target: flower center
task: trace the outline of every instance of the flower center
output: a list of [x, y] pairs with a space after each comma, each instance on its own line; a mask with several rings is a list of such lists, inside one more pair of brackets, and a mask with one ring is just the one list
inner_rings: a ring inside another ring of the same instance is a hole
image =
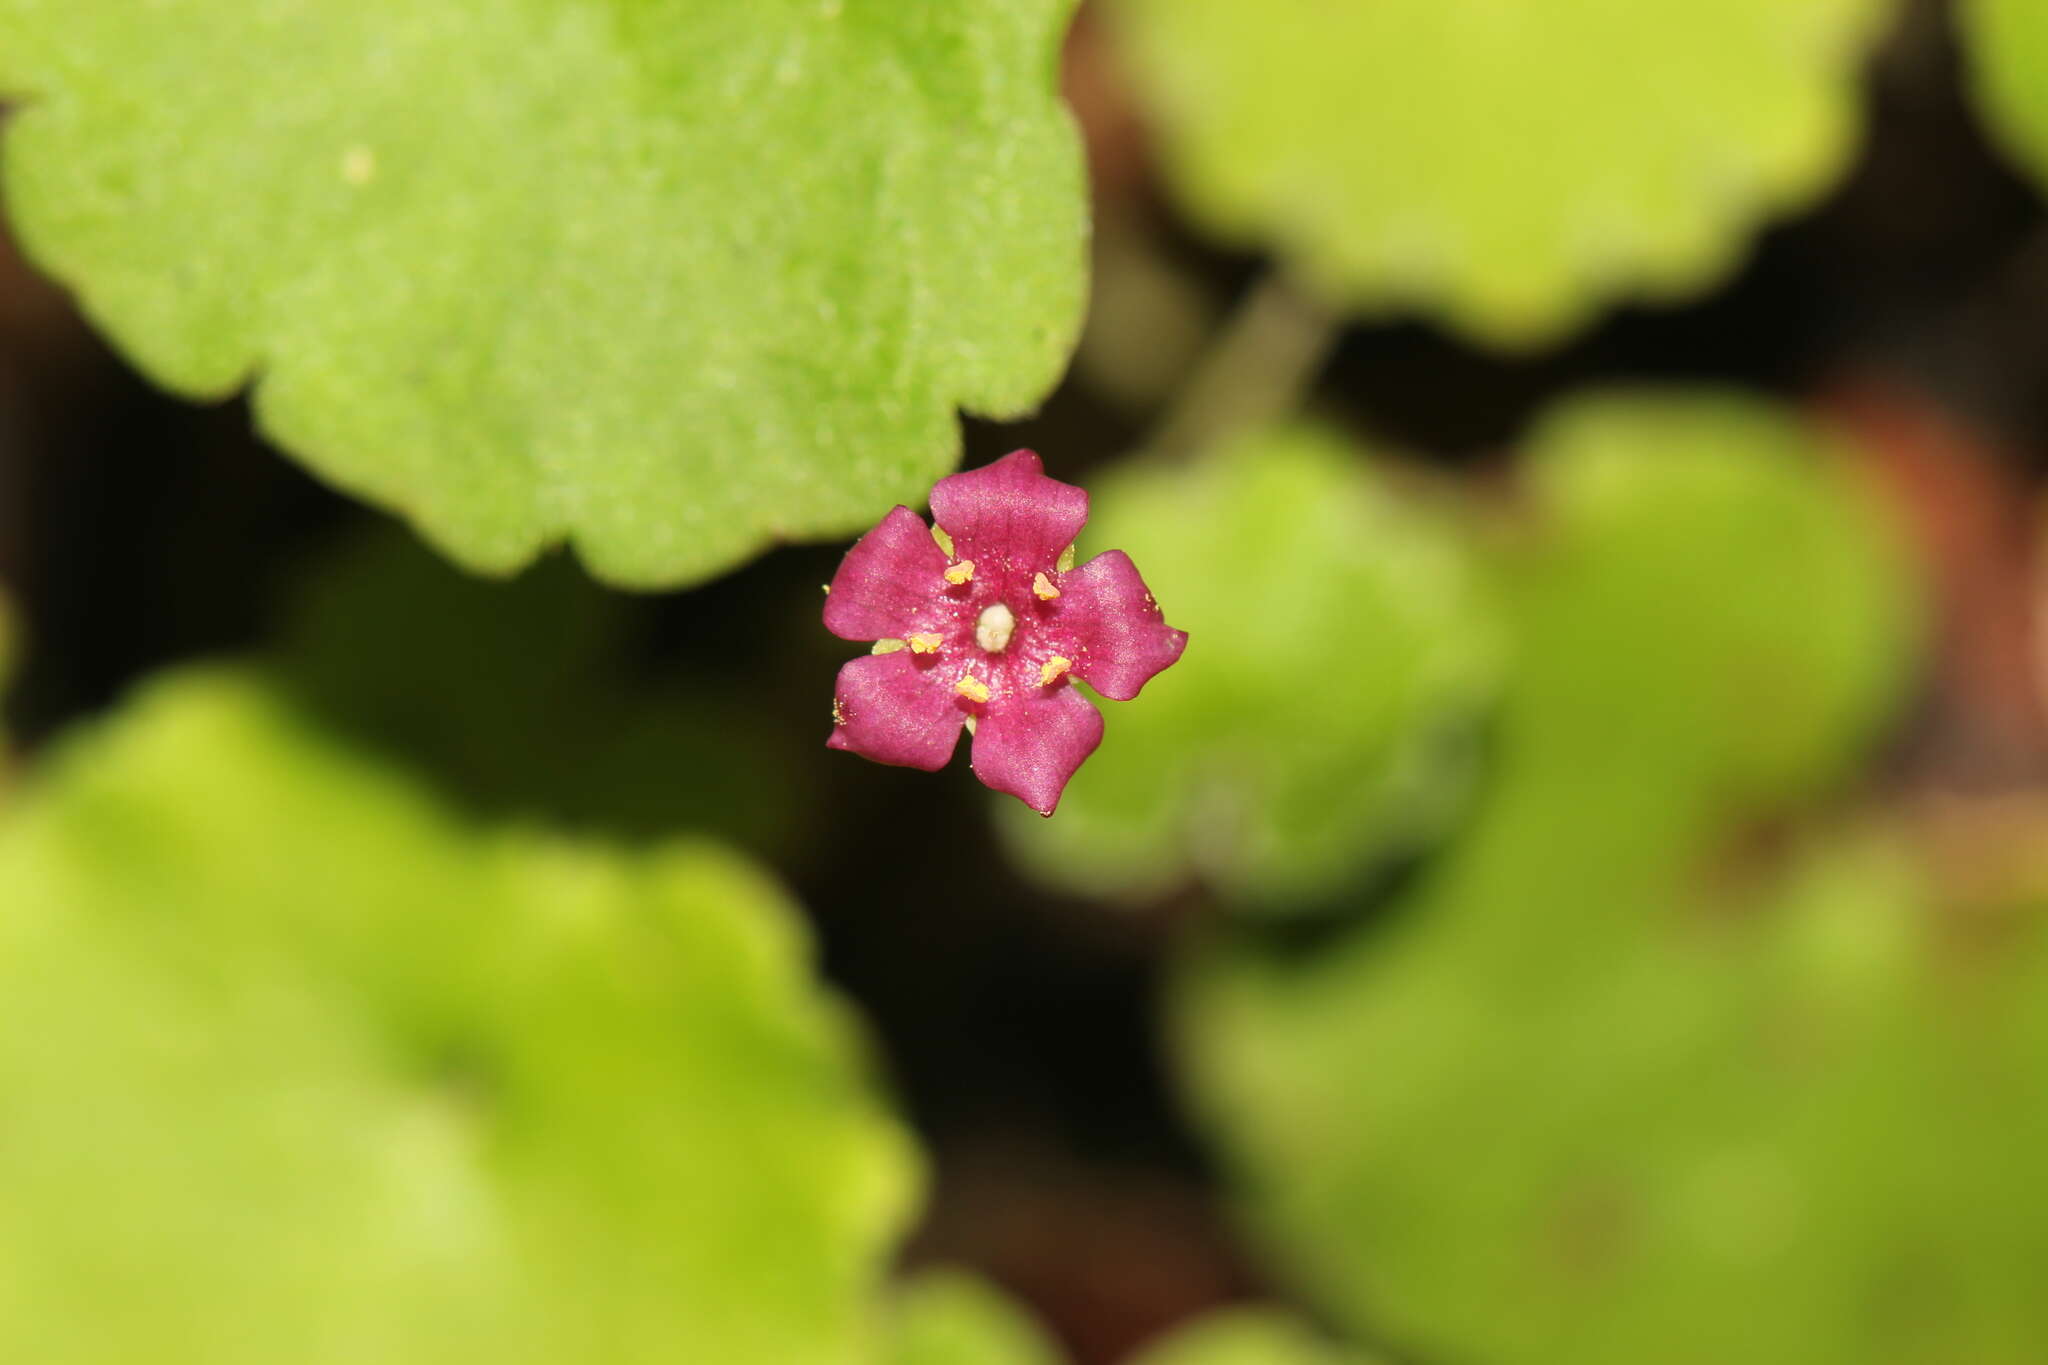
[[1010, 642], [1015, 626], [1015, 618], [1010, 608], [1000, 601], [985, 608], [979, 616], [975, 631], [976, 642], [985, 651], [992, 654], [1004, 651]]

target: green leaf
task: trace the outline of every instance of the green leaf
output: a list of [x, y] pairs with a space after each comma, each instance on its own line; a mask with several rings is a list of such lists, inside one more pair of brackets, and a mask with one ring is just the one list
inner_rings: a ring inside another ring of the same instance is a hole
[[1957, 7], [1957, 20], [1965, 45], [1976, 102], [1988, 125], [2010, 156], [2040, 184], [2048, 183], [2048, 12], [2031, 0], [1963, 0]]
[[1466, 0], [1384, 0], [1345, 6], [1314, 0], [1118, 0], [1116, 7], [1176, 185], [1199, 218], [1230, 238], [1270, 244], [1334, 300], [1368, 314], [1423, 310], [1479, 341], [1512, 347], [1557, 340], [1614, 300], [1679, 300], [1706, 288], [1731, 270], [1757, 223], [1812, 200], [1841, 172], [1858, 134], [1857, 82], [1861, 61], [1891, 8], [1884, 0], [1730, 0], [1678, 5], [1566, 0], [1537, 4]]
[[[2038, 905], [1996, 913], [2012, 957], [1959, 955], [1938, 936], [1971, 912], [1928, 900], [1896, 829], [1877, 828], [1817, 843], [1786, 874], [1721, 895], [1648, 894], [1581, 913], [1564, 900], [1494, 900], [1480, 922], [1429, 921], [1385, 955], [1357, 942], [1312, 968], [1210, 959], [1181, 1016], [1202, 1051], [1208, 1112], [1227, 1129], [1262, 1226], [1291, 1278], [1342, 1322], [1389, 1332], [1424, 1355], [1512, 1365], [1624, 1365], [1649, 1359], [1681, 1365], [1911, 1365], [1932, 1360], [2026, 1361], [2048, 1330], [2048, 1313], [2024, 1271], [2048, 1252], [2048, 1187], [2039, 1158], [2048, 1123], [2038, 1079], [2048, 1062], [2048, 947]], [[1503, 971], [1512, 915], [1537, 920], [1557, 944], [1540, 974]]]
[[642, 838], [688, 828], [765, 852], [785, 852], [807, 829], [811, 795], [796, 778], [813, 737], [792, 733], [759, 705], [759, 694], [688, 669], [654, 670], [643, 661], [642, 604], [602, 590], [563, 558], [549, 558], [509, 583], [477, 579], [446, 565], [405, 535], [380, 529], [316, 558], [290, 611], [276, 658], [280, 675], [324, 720], [415, 764], [472, 807], [491, 814], [545, 815], [552, 824]]
[[1028, 1313], [985, 1281], [967, 1273], [950, 1269], [926, 1272], [900, 1290], [893, 1308], [890, 1344], [883, 1358], [885, 1365], [1059, 1365], [1065, 1358]]
[[422, 791], [338, 745], [249, 675], [205, 671], [154, 683], [116, 719], [70, 741], [0, 824], [0, 1093], [0, 1356], [35, 1361], [201, 1363], [715, 1361], [744, 1365], [853, 1365], [870, 1359], [872, 1301], [915, 1182], [905, 1134], [876, 1104], [846, 1014], [815, 986], [789, 906], [753, 867], [712, 845], [679, 842], [633, 857], [528, 831], [483, 832], [452, 818]]
[[1577, 789], [1601, 781], [1656, 783], [1674, 813], [1689, 804], [1702, 814], [1793, 799], [1833, 779], [1863, 751], [1863, 739], [1897, 702], [1917, 633], [1918, 602], [1893, 524], [1836, 443], [1770, 405], [1728, 394], [1646, 390], [1597, 393], [1566, 402], [1537, 423], [1525, 475], [1544, 534], [1500, 558], [1496, 573], [1523, 642], [1508, 724], [1519, 733], [1510, 780], [1552, 780]]
[[852, 533], [895, 501], [915, 502], [958, 457], [955, 405], [993, 417], [1020, 415], [1057, 379], [1079, 323], [1086, 227], [1078, 140], [1054, 92], [1055, 52], [1072, 0], [967, 7], [938, 0], [775, 0], [747, 6], [581, 0], [463, 0], [422, 9], [408, 0], [188, 0], [139, 6], [0, 0], [0, 89], [27, 101], [7, 129], [6, 193], [21, 239], [144, 371], [181, 394], [221, 397], [253, 378], [264, 430], [330, 482], [403, 514], [465, 565], [505, 572], [566, 537], [605, 580], [644, 587], [701, 580], [781, 538]]
[[1240, 1308], [1215, 1312], [1171, 1333], [1167, 1339], [1143, 1350], [1131, 1365], [1368, 1365], [1368, 1357], [1337, 1348], [1290, 1315], [1272, 1309]]
[[1472, 772], [1472, 733], [1492, 694], [1497, 649], [1492, 620], [1476, 597], [1472, 564], [1454, 522], [1420, 496], [1406, 496], [1338, 435], [1306, 427], [1247, 436], [1192, 468], [1137, 465], [1096, 485], [1088, 542], [1129, 552], [1174, 625], [1191, 633], [1187, 653], [1130, 704], [1109, 707], [1106, 741], [1069, 785], [1054, 820], [1006, 818], [1005, 831], [1027, 869], [1049, 881], [1100, 894], [1154, 894], [1195, 870], [1237, 903], [1282, 910], [1319, 897], [1432, 840], [1458, 815]]
[[[1475, 821], [1424, 881], [1318, 955], [1276, 952], [1245, 934], [1215, 937], [1187, 962], [1174, 1001], [1186, 1069], [1285, 1277], [1350, 1329], [1412, 1343], [1420, 1354], [1506, 1365], [1986, 1360], [2045, 1325], [1995, 1267], [2035, 1236], [2048, 1188], [1999, 1213], [1992, 1187], [2035, 1179], [2038, 1155], [2003, 1152], [2037, 1129], [2039, 1055], [1968, 1064], [2010, 996], [1994, 991], [1979, 1030], [1954, 1011], [1975, 993], [1922, 966], [1927, 913], [1918, 871], [1887, 829], [1795, 843], [1789, 869], [1738, 842], [1747, 822], [1811, 798], [1863, 755], [1906, 680], [1913, 609], [1893, 533], [1828, 445], [1767, 407], [1734, 399], [1641, 394], [1586, 398], [1543, 423], [1527, 470], [1535, 529], [1500, 549], [1495, 568], [1515, 638], [1491, 787]], [[1978, 1113], [1945, 1118], [1980, 1080], [1989, 1087]], [[1962, 1248], [1979, 1231], [2000, 1251]], [[1957, 1151], [1977, 1169], [1945, 1171]]]
[[4, 709], [15, 666], [17, 628], [12, 605], [5, 592], [0, 592], [0, 792], [4, 792], [8, 779], [9, 756], [7, 750], [8, 738]]

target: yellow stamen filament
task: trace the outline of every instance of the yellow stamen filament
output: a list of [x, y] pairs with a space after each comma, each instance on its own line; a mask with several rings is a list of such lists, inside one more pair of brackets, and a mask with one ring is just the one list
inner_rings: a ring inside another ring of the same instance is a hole
[[915, 654], [927, 654], [936, 652], [943, 642], [943, 637], [935, 633], [917, 633], [908, 637], [908, 645]]
[[935, 542], [950, 559], [954, 553], [954, 543], [949, 534], [936, 524], [931, 527], [931, 534]]
[[1059, 677], [1068, 672], [1071, 667], [1071, 661], [1065, 657], [1053, 656], [1045, 661], [1041, 666], [1041, 686], [1049, 686]]
[[1051, 600], [1057, 598], [1061, 595], [1060, 590], [1054, 586], [1043, 572], [1039, 572], [1034, 576], [1033, 589], [1035, 595], [1042, 600]]
[[1059, 554], [1056, 566], [1057, 570], [1063, 573], [1073, 568], [1076, 556], [1076, 546], [1071, 542]]
[[956, 585], [965, 584], [973, 579], [975, 568], [974, 562], [970, 560], [963, 560], [946, 569], [943, 576], [948, 583]]
[[990, 690], [986, 684], [969, 674], [963, 675], [956, 685], [956, 693], [977, 703], [986, 703], [990, 698]]
[[871, 654], [878, 655], [885, 655], [903, 650], [906, 646], [906, 641], [901, 639], [888, 638], [875, 641], [871, 649]]

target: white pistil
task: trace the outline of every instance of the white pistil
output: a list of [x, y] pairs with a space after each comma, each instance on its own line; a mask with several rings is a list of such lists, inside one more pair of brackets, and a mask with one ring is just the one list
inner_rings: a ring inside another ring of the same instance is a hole
[[1014, 615], [1008, 605], [998, 602], [985, 608], [978, 618], [975, 634], [976, 642], [984, 651], [992, 654], [1004, 651], [1010, 643], [1016, 623]]

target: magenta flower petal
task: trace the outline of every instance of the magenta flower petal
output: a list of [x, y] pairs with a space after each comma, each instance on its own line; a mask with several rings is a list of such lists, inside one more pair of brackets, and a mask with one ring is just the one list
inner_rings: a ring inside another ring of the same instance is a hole
[[1039, 456], [1021, 449], [986, 466], [942, 478], [933, 488], [929, 502], [935, 521], [953, 537], [958, 556], [972, 560], [987, 559], [1028, 572], [1050, 567], [1063, 549], [1074, 541], [1088, 516], [1088, 495], [1083, 489], [1045, 477]]
[[923, 519], [906, 507], [893, 508], [876, 527], [861, 538], [846, 555], [829, 588], [823, 620], [829, 631], [844, 639], [863, 641], [905, 637], [922, 626], [948, 561], [932, 537]]
[[827, 745], [831, 748], [851, 751], [878, 762], [935, 771], [949, 762], [966, 716], [942, 672], [908, 650], [861, 657], [844, 664], [837, 677], [834, 705], [835, 726]]
[[1103, 719], [1072, 684], [1079, 677], [1113, 700], [1127, 700], [1181, 655], [1187, 636], [1169, 627], [1127, 556], [1112, 550], [1075, 571], [1063, 567], [1064, 555], [1087, 520], [1087, 493], [1045, 476], [1038, 456], [1027, 450], [939, 481], [930, 495], [934, 516], [951, 540], [943, 549], [920, 519], [900, 505], [847, 553], [824, 607], [827, 627], [844, 638], [887, 641], [881, 652], [848, 663], [839, 673], [830, 746], [891, 764], [935, 770], [949, 761], [964, 722], [976, 720], [972, 767], [983, 782], [1050, 816], [1072, 774], [1102, 740]]
[[1017, 796], [1040, 815], [1051, 816], [1070, 777], [1101, 742], [1105, 725], [1099, 712], [1069, 685], [1063, 683], [1010, 695], [981, 714], [970, 755], [974, 772], [989, 788]]
[[1106, 698], [1123, 702], [1135, 698], [1148, 680], [1179, 659], [1187, 640], [1186, 633], [1167, 626], [1160, 609], [1127, 554], [1114, 549], [1061, 576], [1058, 627], [1075, 649], [1073, 672]]

